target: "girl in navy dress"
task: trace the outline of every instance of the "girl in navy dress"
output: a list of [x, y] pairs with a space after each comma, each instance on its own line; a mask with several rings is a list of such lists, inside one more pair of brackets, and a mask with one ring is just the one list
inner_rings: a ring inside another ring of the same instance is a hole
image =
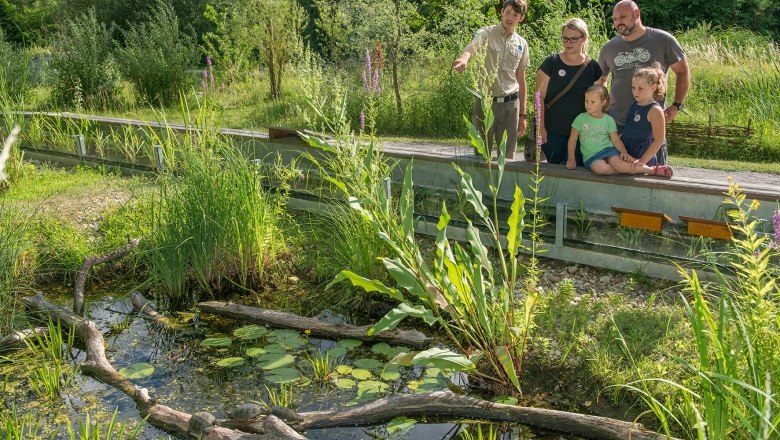
[[634, 72], [632, 80], [632, 93], [635, 101], [629, 109], [626, 124], [621, 137], [629, 155], [635, 158], [632, 165], [636, 168], [641, 168], [646, 165], [654, 168], [654, 175], [661, 175], [670, 179], [673, 174], [672, 168], [667, 165], [659, 165], [655, 156], [665, 143], [665, 120], [662, 106], [659, 102], [663, 102], [666, 92], [665, 75], [659, 64], [655, 63], [652, 67], [640, 68]]

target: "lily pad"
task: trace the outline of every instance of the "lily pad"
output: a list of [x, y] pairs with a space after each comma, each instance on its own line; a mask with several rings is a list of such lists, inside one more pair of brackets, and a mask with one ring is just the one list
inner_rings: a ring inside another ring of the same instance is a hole
[[272, 370], [290, 365], [294, 363], [295, 359], [292, 355], [284, 353], [267, 353], [257, 358], [259, 367], [265, 370]]
[[268, 353], [286, 353], [287, 351], [286, 349], [277, 344], [270, 344], [264, 347], [263, 347], [266, 351]]
[[355, 378], [359, 380], [365, 380], [369, 379], [373, 377], [373, 375], [369, 370], [363, 369], [354, 369], [351, 371], [351, 375]]
[[154, 366], [148, 363], [137, 363], [124, 368], [122, 368], [118, 371], [120, 375], [128, 379], [139, 379], [147, 377], [154, 373]]
[[240, 366], [244, 364], [245, 362], [244, 358], [240, 357], [229, 357], [220, 360], [216, 364], [217, 366], [231, 368]]
[[371, 351], [376, 354], [384, 355], [391, 358], [391, 354], [393, 351], [392, 347], [389, 344], [385, 343], [377, 343], [372, 347]]
[[356, 383], [354, 380], [346, 378], [340, 378], [342, 379], [338, 379], [335, 383], [338, 388], [345, 389], [350, 389], [355, 387]]
[[439, 368], [434, 367], [430, 367], [425, 370], [425, 376], [430, 377], [436, 377], [442, 375], [442, 370]]
[[381, 379], [389, 381], [393, 381], [400, 378], [400, 372], [397, 366], [389, 365], [380, 373]]
[[369, 395], [380, 394], [385, 392], [389, 389], [389, 385], [383, 382], [372, 380], [366, 380], [358, 383], [357, 386], [358, 390], [357, 391], [358, 397], [363, 397], [368, 394]]
[[359, 368], [370, 370], [376, 372], [380, 371], [385, 367], [385, 363], [380, 361], [376, 359], [366, 358], [362, 358], [364, 359], [359, 359], [354, 362], [354, 365]]
[[228, 337], [211, 337], [207, 338], [200, 342], [199, 346], [210, 347], [226, 347], [232, 345], [232, 339]]
[[337, 345], [327, 350], [327, 354], [330, 359], [334, 359], [340, 357], [345, 356], [347, 352], [347, 348], [342, 346]]
[[264, 348], [258, 347], [253, 347], [246, 350], [246, 354], [251, 357], [257, 357], [267, 353], [269, 352]]
[[307, 343], [303, 338], [299, 337], [292, 337], [294, 338], [289, 338], [278, 340], [277, 343], [280, 346], [288, 350], [294, 350], [303, 346]]
[[252, 340], [260, 338], [264, 336], [267, 332], [267, 328], [263, 326], [253, 325], [249, 325], [237, 329], [233, 331], [233, 335], [239, 339], [244, 340]]
[[265, 380], [269, 382], [279, 384], [293, 382], [299, 379], [300, 375], [299, 371], [293, 368], [279, 368], [271, 371], [265, 376]]
[[388, 433], [392, 435], [405, 433], [409, 430], [418, 422], [414, 419], [409, 418], [401, 416], [403, 417], [398, 417], [388, 422], [386, 426]]
[[278, 329], [272, 331], [268, 333], [268, 339], [274, 341], [278, 341], [286, 339], [296, 338], [300, 337], [300, 333], [298, 331], [287, 329]]
[[337, 345], [349, 349], [357, 347], [363, 344], [363, 342], [359, 340], [355, 339], [342, 339], [337, 342]]
[[442, 390], [447, 388], [447, 384], [446, 380], [439, 378], [427, 378], [422, 380], [422, 381], [419, 385], [415, 390], [416, 392], [420, 393], [437, 391]]
[[336, 367], [336, 371], [340, 374], [348, 374], [352, 372], [353, 368], [352, 366], [346, 365], [341, 364]]

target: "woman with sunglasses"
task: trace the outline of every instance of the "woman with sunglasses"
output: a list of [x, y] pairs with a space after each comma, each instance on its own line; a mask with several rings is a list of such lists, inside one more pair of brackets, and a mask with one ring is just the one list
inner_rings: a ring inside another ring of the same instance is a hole
[[[584, 98], [586, 89], [602, 76], [602, 72], [598, 62], [589, 58], [587, 52], [589, 34], [587, 25], [581, 18], [571, 18], [564, 23], [561, 30], [562, 51], [546, 58], [538, 69], [536, 79], [536, 91], [540, 93], [543, 104], [541, 122], [539, 129], [542, 141], [541, 148], [547, 159], [548, 163], [563, 164], [567, 163], [567, 143], [571, 130], [572, 123], [579, 114], [585, 111]], [[579, 141], [576, 148], [576, 162], [579, 167], [583, 165]]]

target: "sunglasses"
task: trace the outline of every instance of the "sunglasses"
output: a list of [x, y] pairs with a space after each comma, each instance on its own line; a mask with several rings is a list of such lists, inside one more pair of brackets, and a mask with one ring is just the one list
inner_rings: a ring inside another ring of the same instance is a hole
[[570, 38], [561, 36], [563, 37], [560, 37], [561, 41], [565, 43], [574, 43], [578, 41], [584, 37], [582, 36], [578, 37], [574, 37]]

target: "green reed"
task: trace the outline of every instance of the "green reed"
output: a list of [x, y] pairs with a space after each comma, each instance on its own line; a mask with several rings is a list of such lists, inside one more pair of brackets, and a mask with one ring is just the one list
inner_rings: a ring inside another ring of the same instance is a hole
[[130, 422], [118, 422], [118, 408], [116, 408], [112, 414], [111, 418], [104, 424], [98, 423], [91, 421], [89, 413], [87, 413], [84, 420], [79, 420], [76, 430], [72, 425], [69, 419], [67, 421], [67, 434], [69, 440], [128, 440], [137, 438], [144, 424], [140, 423], [134, 428], [130, 429]]

